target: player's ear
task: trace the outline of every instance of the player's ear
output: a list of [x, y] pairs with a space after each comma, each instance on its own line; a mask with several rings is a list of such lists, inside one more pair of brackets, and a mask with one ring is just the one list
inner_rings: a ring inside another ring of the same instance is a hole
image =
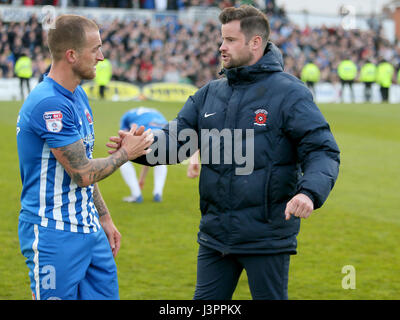
[[250, 41], [251, 48], [254, 50], [258, 50], [261, 46], [262, 48], [263, 40], [262, 42], [262, 37], [258, 35], [254, 35]]
[[77, 59], [77, 52], [73, 49], [69, 49], [65, 51], [65, 57], [67, 61], [67, 62], [71, 63], [75, 63]]

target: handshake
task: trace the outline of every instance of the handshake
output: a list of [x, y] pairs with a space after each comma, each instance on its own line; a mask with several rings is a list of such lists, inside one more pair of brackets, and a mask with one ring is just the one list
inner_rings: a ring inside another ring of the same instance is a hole
[[111, 149], [107, 152], [110, 154], [115, 154], [116, 152], [120, 152], [127, 156], [127, 160], [133, 160], [139, 157], [147, 154], [153, 151], [149, 148], [154, 141], [154, 136], [150, 129], [145, 130], [144, 126], [140, 126], [138, 129], [136, 124], [132, 124], [130, 131], [119, 130], [118, 135], [120, 136], [113, 136], [109, 138], [110, 142], [105, 145]]

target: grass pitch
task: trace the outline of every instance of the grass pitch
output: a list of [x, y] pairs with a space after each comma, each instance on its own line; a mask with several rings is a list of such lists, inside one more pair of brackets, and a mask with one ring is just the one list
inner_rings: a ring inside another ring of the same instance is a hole
[[[400, 249], [398, 243], [400, 231], [400, 106], [384, 104], [331, 104], [319, 106], [329, 122], [341, 150], [341, 165], [338, 181], [327, 202], [308, 219], [303, 221], [298, 239], [298, 255], [292, 256], [289, 278], [289, 299], [400, 299]], [[118, 172], [98, 184], [111, 212], [114, 222], [122, 234], [122, 247], [116, 259], [118, 267], [121, 299], [190, 300], [193, 296], [196, 276], [197, 234], [200, 216], [199, 210], [198, 181], [186, 178], [186, 165], [168, 166], [168, 174], [162, 203], [152, 203], [152, 169], [148, 177], [144, 189], [144, 202], [140, 204], [128, 204], [120, 200], [130, 192]], [[0, 133], [2, 138], [0, 144], [1, 155], [0, 160], [0, 239], [2, 246], [0, 253], [0, 299], [31, 299], [27, 267], [19, 249], [17, 230], [21, 186], [16, 147], [15, 126], [21, 102], [0, 102]], [[169, 120], [173, 119], [183, 104], [148, 102], [92, 102], [96, 137], [95, 157], [106, 157], [108, 136], [117, 134], [120, 116], [128, 109], [141, 105], [159, 108]], [[354, 266], [356, 289], [343, 289], [342, 281], [346, 274], [342, 273], [343, 266]], [[233, 299], [251, 299], [244, 271]]]

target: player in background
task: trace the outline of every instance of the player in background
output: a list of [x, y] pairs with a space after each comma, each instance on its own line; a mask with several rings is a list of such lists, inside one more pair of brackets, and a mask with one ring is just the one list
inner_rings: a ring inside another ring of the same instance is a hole
[[144, 132], [144, 126], [139, 129], [135, 126], [126, 135], [121, 143], [121, 148], [112, 155], [105, 158], [93, 158], [94, 139], [93, 116], [86, 94], [79, 84], [85, 79], [93, 79], [96, 74], [96, 64], [104, 59], [101, 49], [101, 40], [98, 27], [92, 20], [76, 15], [60, 15], [55, 22], [55, 27], [49, 30], [48, 43], [52, 59], [50, 72], [31, 92], [20, 110], [17, 122], [17, 144], [22, 184], [21, 205], [18, 229], [21, 251], [26, 258], [29, 274], [33, 298], [38, 300], [59, 299], [89, 299], [94, 300], [119, 298], [119, 292], [116, 265], [114, 259], [119, 251], [121, 236], [114, 224], [99, 189], [97, 182], [107, 177], [127, 161], [150, 152], [148, 148], [154, 140], [150, 131]]
[[[152, 131], [157, 130], [161, 130], [163, 126], [167, 124], [168, 122], [162, 114], [158, 110], [144, 107], [139, 107], [130, 110], [123, 115], [120, 122], [120, 130], [129, 131], [134, 123], [138, 126], [144, 126], [146, 130], [151, 129]], [[139, 203], [143, 202], [143, 198], [141, 190], [143, 188], [147, 174], [149, 170], [149, 166], [143, 166], [140, 175], [139, 182], [137, 178], [135, 168], [131, 162], [126, 162], [120, 169], [121, 174], [125, 182], [128, 186], [130, 190], [130, 196], [124, 197], [122, 201], [134, 203]], [[167, 166], [165, 165], [154, 166], [154, 176], [153, 201], [157, 202], [161, 202], [162, 200], [163, 191], [167, 175]]]

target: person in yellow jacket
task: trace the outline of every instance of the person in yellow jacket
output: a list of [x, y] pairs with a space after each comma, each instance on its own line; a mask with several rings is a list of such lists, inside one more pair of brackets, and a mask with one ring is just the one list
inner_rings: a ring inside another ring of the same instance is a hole
[[96, 76], [94, 80], [99, 87], [99, 92], [101, 100], [102, 99], [104, 99], [105, 95], [105, 91], [107, 86], [111, 80], [112, 76], [112, 66], [111, 62], [107, 59], [102, 60], [104, 61], [99, 61], [96, 67]]
[[24, 84], [26, 85], [27, 89], [27, 94], [31, 93], [30, 92], [30, 77], [31, 79], [33, 73], [32, 66], [32, 61], [30, 57], [29, 58], [28, 53], [25, 49], [21, 54], [21, 55], [17, 60], [15, 64], [14, 69], [15, 74], [20, 80], [20, 86], [21, 100], [24, 100], [25, 96], [24, 95]]
[[362, 67], [361, 67], [359, 80], [364, 84], [364, 93], [365, 101], [368, 102], [371, 100], [372, 94], [372, 85], [376, 80], [376, 65], [369, 60], [368, 59]]
[[311, 91], [314, 97], [315, 97], [315, 85], [320, 79], [320, 71], [319, 67], [315, 64], [311, 62], [307, 62], [302, 69], [301, 74], [301, 79], [307, 86]]
[[400, 85], [400, 65], [399, 68], [397, 75], [397, 84]]
[[350, 90], [351, 97], [352, 103], [355, 99], [355, 97], [353, 89], [353, 85], [355, 78], [356, 80], [358, 70], [356, 64], [352, 61], [348, 59], [345, 59], [340, 62], [337, 69], [338, 75], [340, 79], [341, 83], [341, 92], [340, 94], [342, 102], [344, 101], [343, 97], [344, 91], [345, 86], [348, 86]]
[[389, 90], [392, 84], [393, 77], [395, 72], [394, 68], [390, 63], [383, 59], [382, 59], [380, 63], [378, 64], [377, 69], [376, 81], [379, 85], [382, 99], [382, 102], [388, 102], [389, 98]]

